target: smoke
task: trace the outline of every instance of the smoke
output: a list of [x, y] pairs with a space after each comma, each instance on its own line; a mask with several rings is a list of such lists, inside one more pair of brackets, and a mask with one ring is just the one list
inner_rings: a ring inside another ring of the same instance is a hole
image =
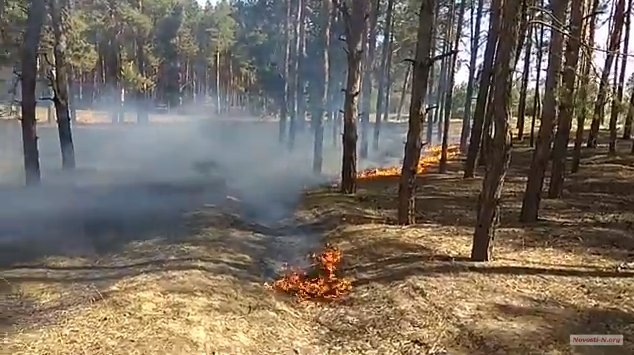
[[[305, 190], [339, 177], [341, 159], [340, 145], [333, 147], [331, 130], [327, 128], [324, 146], [324, 174], [316, 177], [312, 171], [313, 136], [308, 124], [297, 134], [295, 147], [292, 151], [278, 141], [278, 123], [239, 119], [225, 120], [176, 116], [165, 122], [157, 122], [146, 125], [128, 124], [113, 124], [76, 125], [73, 130], [78, 169], [70, 173], [61, 171], [61, 159], [56, 127], [42, 124], [38, 132], [43, 185], [35, 188], [23, 189], [21, 143], [19, 121], [3, 122], [1, 127], [0, 176], [0, 262], [27, 260], [25, 253], [76, 255], [106, 251], [127, 241], [163, 237], [183, 227], [183, 214], [200, 208], [207, 204], [220, 204], [229, 196], [241, 201], [242, 217], [247, 220], [268, 225], [290, 217]], [[359, 167], [390, 165], [398, 162], [403, 151], [404, 127], [393, 129], [386, 127], [381, 136], [381, 148]]]

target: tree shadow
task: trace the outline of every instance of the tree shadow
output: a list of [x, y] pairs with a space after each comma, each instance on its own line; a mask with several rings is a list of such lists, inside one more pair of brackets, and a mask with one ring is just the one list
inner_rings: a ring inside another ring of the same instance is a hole
[[[634, 170], [623, 162], [626, 158], [634, 164], [634, 157], [613, 157], [593, 155], [596, 166], [592, 169], [586, 168], [566, 178], [564, 197], [559, 199], [542, 198], [540, 220], [535, 223], [519, 223], [521, 203], [526, 181], [524, 177], [532, 159], [532, 152], [527, 147], [513, 151], [512, 168], [505, 182], [502, 200], [500, 234], [513, 248], [543, 247], [545, 243], [568, 249], [581, 248], [597, 255], [602, 255], [621, 260], [634, 252]], [[418, 223], [471, 229], [474, 225], [478, 195], [482, 183], [480, 179], [463, 179], [460, 172], [462, 162], [452, 161], [448, 174], [443, 175], [430, 173], [419, 177], [416, 201], [416, 219]], [[395, 224], [398, 177], [381, 177], [360, 181], [360, 194], [347, 200], [358, 213], [362, 210], [366, 217], [377, 213], [385, 221], [377, 223]], [[357, 217], [359, 224], [372, 223]], [[544, 185], [548, 186], [548, 176]]]
[[[634, 314], [630, 311], [623, 309], [592, 307], [588, 308], [565, 302], [545, 301], [527, 297], [522, 303], [530, 305], [522, 306], [495, 302], [487, 307], [496, 315], [494, 322], [505, 324], [512, 322], [517, 324], [513, 327], [499, 327], [492, 329], [486, 329], [476, 321], [469, 324], [459, 324], [459, 337], [463, 339], [478, 340], [473, 342], [477, 348], [472, 347], [467, 350], [473, 354], [484, 354], [507, 353], [522, 354], [535, 353], [536, 348], [541, 352], [551, 352], [569, 351], [578, 354], [631, 354], [634, 350], [634, 346], [627, 339], [634, 335]], [[576, 334], [623, 335], [624, 340], [622, 345], [608, 346], [570, 346], [570, 336]]]
[[[385, 284], [402, 281], [414, 276], [427, 276], [432, 277], [453, 274], [469, 273], [485, 275], [530, 275], [587, 278], [634, 278], [634, 273], [614, 270], [607, 270], [600, 268], [588, 268], [582, 265], [558, 265], [551, 267], [512, 265], [498, 265], [494, 262], [488, 263], [471, 263], [466, 256], [451, 256], [436, 253], [424, 247], [418, 247], [418, 253], [407, 252], [408, 248], [414, 248], [406, 243], [401, 255], [395, 256], [384, 256], [378, 261], [359, 264], [349, 267], [346, 271], [357, 276], [352, 285], [358, 287], [374, 283]], [[396, 247], [393, 242], [390, 247]], [[350, 252], [356, 254], [357, 250]]]

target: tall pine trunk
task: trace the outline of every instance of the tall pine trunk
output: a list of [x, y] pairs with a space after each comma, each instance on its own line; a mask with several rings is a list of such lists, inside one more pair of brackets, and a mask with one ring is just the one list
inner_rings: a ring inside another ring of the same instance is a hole
[[[502, 18], [499, 36], [499, 43], [495, 57], [495, 79], [492, 90], [493, 102], [493, 122], [495, 126], [495, 132], [491, 144], [490, 157], [488, 157], [482, 190], [479, 196], [477, 218], [473, 239], [471, 257], [472, 261], [491, 261], [496, 227], [500, 214], [500, 200], [504, 181], [511, 157], [511, 137], [508, 119], [510, 101], [510, 93], [511, 69], [514, 62], [514, 54], [518, 40], [519, 18], [521, 2], [517, 1], [506, 1], [501, 12]], [[494, 32], [489, 32], [489, 36], [498, 36]], [[483, 86], [487, 82], [483, 80]]]
[[44, 0], [31, 0], [29, 3], [26, 28], [23, 39], [21, 58], [21, 122], [23, 146], [25, 175], [25, 181], [27, 186], [38, 185], [40, 182], [40, 171], [36, 116], [36, 99], [35, 94], [36, 86], [37, 62], [40, 39], [46, 9]]
[[465, 11], [466, 3], [464, 0], [460, 5], [458, 13], [456, 30], [453, 36], [454, 41], [453, 45], [452, 54], [450, 58], [448, 88], [446, 96], [443, 135], [442, 139], [441, 156], [439, 166], [440, 173], [445, 173], [447, 168], [448, 154], [448, 140], [450, 132], [450, 123], [453, 100], [453, 90], [458, 50], [460, 43], [462, 28], [464, 20], [463, 18]]
[[587, 88], [590, 81], [590, 75], [593, 63], [591, 59], [593, 56], [593, 48], [595, 41], [595, 34], [598, 21], [597, 11], [600, 4], [600, 0], [592, 0], [592, 6], [589, 11], [590, 17], [584, 21], [587, 23], [584, 29], [584, 39], [588, 44], [585, 50], [585, 54], [583, 58], [583, 69], [580, 81], [578, 96], [577, 100], [581, 105], [580, 109], [576, 116], [577, 118], [577, 124], [573, 152], [571, 172], [573, 173], [577, 172], [579, 168], [585, 128], [586, 117], [588, 113], [588, 106], [586, 102], [588, 97], [588, 92]]
[[415, 223], [415, 211], [416, 177], [422, 147], [421, 132], [424, 109], [422, 104], [428, 85], [430, 68], [433, 63], [431, 46], [435, 19], [435, 0], [422, 0], [419, 15], [416, 50], [413, 66], [412, 94], [410, 102], [408, 132], [404, 152], [404, 157], [398, 191], [398, 224], [405, 225]]
[[286, 11], [284, 23], [284, 60], [282, 72], [284, 83], [283, 93], [281, 94], [280, 103], [280, 116], [278, 138], [280, 142], [284, 142], [286, 135], [286, 126], [289, 114], [290, 90], [289, 82], [290, 70], [291, 35], [290, 30], [291, 28], [290, 23], [290, 19], [292, 11], [292, 0], [286, 0]]
[[361, 138], [359, 155], [361, 159], [367, 158], [368, 154], [370, 115], [372, 98], [372, 94], [374, 65], [374, 60], [376, 45], [376, 30], [380, 6], [380, 0], [373, 0], [372, 7], [370, 11], [370, 18], [367, 39], [367, 53], [364, 53], [364, 70], [362, 86], [362, 100], [363, 106], [361, 114]]
[[473, 29], [471, 41], [471, 49], [469, 67], [469, 73], [466, 91], [465, 105], [464, 109], [460, 140], [460, 151], [466, 153], [467, 143], [471, 126], [471, 117], [473, 102], [472, 98], [475, 81], [475, 77], [477, 61], [477, 57], [480, 43], [479, 38], [483, 12], [484, 0], [478, 0], [477, 10], [474, 12], [472, 7], [472, 19], [475, 23]]
[[625, 77], [627, 64], [630, 35], [630, 27], [632, 0], [628, 0], [628, 8], [626, 12], [625, 28], [625, 32], [623, 44], [623, 51], [624, 55], [622, 55], [620, 72], [616, 89], [616, 96], [613, 100], [609, 125], [610, 131], [609, 154], [613, 156], [616, 155], [617, 127], [617, 121], [622, 109], [623, 93], [625, 81]]
[[464, 178], [472, 178], [475, 174], [476, 163], [483, 135], [483, 128], [489, 94], [489, 90], [491, 86], [491, 79], [495, 54], [498, 41], [498, 35], [500, 19], [501, 0], [492, 0], [491, 9], [491, 13], [489, 19], [489, 28], [480, 78], [480, 83], [474, 113], [473, 121], [465, 165]]
[[317, 174], [321, 173], [323, 161], [323, 146], [324, 126], [323, 122], [328, 102], [329, 72], [329, 58], [331, 19], [330, 13], [332, 5], [331, 0], [322, 0], [322, 4], [320, 16], [320, 42], [322, 48], [320, 62], [318, 77], [323, 79], [317, 84], [316, 97], [317, 102], [314, 110], [311, 116], [313, 122], [314, 138], [313, 161], [313, 172]]
[[300, 95], [303, 96], [303, 92], [301, 93], [300, 75], [299, 70], [300, 70], [301, 42], [301, 32], [303, 16], [305, 8], [303, 0], [294, 0], [296, 5], [295, 7], [296, 13], [294, 21], [294, 27], [293, 31], [294, 39], [293, 48], [291, 52], [292, 73], [291, 88], [291, 99], [289, 103], [291, 107], [287, 147], [290, 151], [294, 149], [297, 130], [300, 118], [299, 113], [300, 108], [298, 104], [301, 100]]
[[524, 133], [526, 110], [526, 101], [528, 86], [530, 71], [532, 48], [533, 39], [532, 36], [534, 26], [529, 26], [527, 30], [525, 50], [524, 62], [518, 107], [517, 122], [517, 127], [518, 131], [517, 136], [517, 140], [522, 141], [524, 137]]
[[381, 58], [381, 65], [379, 75], [379, 79], [375, 118], [374, 132], [373, 137], [373, 149], [378, 151], [381, 125], [381, 117], [383, 110], [383, 105], [389, 105], [386, 101], [384, 104], [384, 100], [386, 97], [386, 87], [388, 82], [389, 60], [391, 57], [391, 40], [392, 16], [394, 4], [394, 0], [388, 0], [387, 6], [383, 36], [384, 43], [383, 44]]
[[55, 41], [55, 45], [53, 49], [55, 64], [55, 70], [53, 86], [54, 94], [54, 101], [57, 119], [58, 133], [62, 158], [62, 168], [65, 170], [73, 170], [75, 167], [75, 156], [71, 126], [71, 120], [69, 108], [69, 95], [68, 66], [66, 62], [66, 47], [67, 45], [64, 24], [67, 20], [64, 14], [68, 9], [68, 5], [60, 0], [51, 0], [49, 4], [50, 8], [53, 32]]
[[605, 106], [608, 96], [609, 83], [608, 80], [609, 76], [615, 56], [615, 52], [618, 47], [624, 22], [625, 4], [625, 0], [618, 0], [615, 7], [613, 32], [610, 35], [607, 53], [599, 85], [599, 89], [596, 101], [595, 101], [591, 126], [587, 144], [587, 148], [596, 148], [598, 135]]
[[584, 1], [573, 1], [571, 5], [570, 34], [566, 48], [562, 82], [563, 88], [561, 98], [559, 105], [559, 116], [552, 156], [552, 168], [549, 188], [548, 197], [553, 198], [561, 197], [563, 191], [563, 187], [567, 153], [573, 115], [574, 109], [574, 99], [576, 76], [578, 72], [578, 67], [580, 44], [580, 39], [583, 33]]
[[353, 0], [351, 10], [343, 3], [339, 5], [346, 24], [347, 57], [348, 69], [344, 105], [344, 125], [342, 141], [343, 148], [342, 161], [341, 188], [341, 193], [351, 194], [356, 192], [357, 156], [357, 120], [359, 108], [359, 98], [361, 86], [363, 52], [366, 42], [363, 37], [367, 25], [368, 7], [367, 0]]
[[[547, 166], [551, 155], [551, 146], [553, 138], [553, 128], [556, 121], [557, 95], [559, 88], [560, 76], [562, 65], [561, 57], [563, 50], [563, 35], [558, 30], [551, 30], [551, 38], [549, 46], [549, 54], [543, 107], [536, 147], [534, 152], [522, 205], [520, 220], [524, 222], [530, 222], [537, 221], [542, 189]], [[568, 0], [551, 0], [552, 16], [552, 27], [565, 22]]]

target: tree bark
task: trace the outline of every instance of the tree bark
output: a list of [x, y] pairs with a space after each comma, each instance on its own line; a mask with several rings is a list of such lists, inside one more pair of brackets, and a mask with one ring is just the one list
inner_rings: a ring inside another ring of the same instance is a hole
[[[544, 24], [540, 24], [540, 29], [538, 38], [536, 35], [536, 49], [537, 55], [536, 74], [536, 78], [534, 90], [533, 105], [533, 114], [531, 118], [531, 122], [529, 136], [529, 144], [531, 148], [534, 147], [535, 135], [535, 126], [537, 118], [541, 113], [542, 106], [541, 102], [540, 91], [540, 86], [541, 76], [543, 61], [543, 54], [544, 40], [545, 28]], [[542, 9], [544, 6], [544, 0], [541, 0]]]
[[372, 7], [370, 11], [370, 18], [368, 32], [366, 49], [367, 47], [367, 52], [364, 59], [364, 70], [362, 86], [362, 97], [363, 107], [361, 115], [361, 141], [359, 154], [361, 159], [366, 159], [368, 155], [370, 117], [373, 81], [374, 64], [374, 60], [376, 45], [376, 30], [380, 8], [380, 0], [372, 0]]
[[451, 113], [453, 102], [453, 90], [455, 78], [456, 64], [463, 24], [466, 4], [466, 1], [462, 1], [458, 12], [456, 30], [454, 37], [453, 49], [452, 50], [453, 53], [450, 58], [449, 71], [448, 88], [446, 96], [443, 133], [441, 148], [441, 156], [439, 164], [439, 169], [440, 173], [446, 173], [448, 157], [448, 141], [450, 126]]
[[[307, 8], [304, 0], [301, 0], [301, 15], [299, 20], [298, 37], [299, 46], [297, 52], [296, 76], [295, 80], [296, 88], [296, 127], [294, 134], [297, 130], [304, 131], [306, 124], [306, 106], [307, 102], [306, 97], [306, 87], [305, 72], [304, 74], [306, 63], [306, 25], [305, 21]], [[295, 137], [291, 140], [295, 142]]]
[[585, 53], [583, 60], [583, 70], [580, 81], [578, 96], [578, 100], [581, 104], [581, 108], [577, 114], [577, 125], [573, 153], [571, 172], [576, 173], [579, 169], [581, 154], [581, 150], [584, 136], [585, 122], [588, 111], [586, 102], [588, 97], [587, 87], [590, 80], [590, 74], [592, 66], [592, 60], [588, 58], [593, 58], [593, 48], [595, 41], [595, 34], [598, 21], [598, 17], [596, 14], [600, 4], [600, 0], [592, 0], [592, 6], [589, 12], [592, 16], [586, 20], [589, 24], [584, 27], [584, 36], [588, 44]]
[[[508, 120], [510, 97], [509, 84], [511, 79], [511, 68], [514, 62], [514, 54], [518, 40], [519, 18], [521, 2], [517, 1], [509, 1], [504, 3], [502, 11], [502, 25], [500, 29], [500, 38], [495, 61], [495, 80], [492, 93], [493, 99], [495, 132], [491, 145], [491, 156], [487, 159], [487, 163], [482, 190], [479, 196], [477, 218], [473, 239], [471, 257], [472, 261], [490, 261], [493, 256], [493, 244], [496, 226], [499, 219], [499, 205], [504, 181], [511, 157], [511, 137]], [[489, 37], [496, 34], [489, 32]]]
[[557, 198], [562, 196], [567, 153], [573, 113], [574, 111], [574, 97], [576, 76], [578, 71], [578, 65], [580, 45], [580, 39], [583, 33], [584, 1], [572, 1], [571, 7], [570, 30], [570, 37], [568, 37], [565, 55], [562, 83], [563, 87], [561, 100], [559, 106], [559, 117], [552, 155], [552, 167], [551, 176], [548, 194], [548, 198]]
[[526, 100], [528, 85], [529, 80], [532, 49], [532, 45], [533, 41], [532, 36], [532, 31], [534, 26], [529, 26], [528, 31], [526, 38], [527, 38], [525, 49], [524, 64], [520, 92], [518, 107], [517, 122], [517, 130], [518, 128], [517, 140], [522, 142], [524, 134], [525, 118], [526, 104]]
[[394, 0], [388, 0], [387, 6], [383, 36], [384, 41], [382, 49], [381, 60], [381, 66], [379, 74], [379, 81], [375, 117], [375, 121], [373, 139], [373, 149], [376, 151], [379, 147], [379, 141], [381, 125], [381, 117], [383, 110], [384, 99], [386, 95], [386, 91], [388, 64], [388, 60], [391, 56], [390, 46], [391, 48], [391, 38], [392, 16], [394, 4]]
[[489, 93], [490, 83], [494, 58], [498, 41], [498, 32], [500, 24], [500, 12], [502, 4], [502, 0], [492, 0], [491, 7], [491, 14], [489, 22], [489, 28], [482, 69], [476, 104], [474, 112], [473, 123], [465, 165], [464, 178], [472, 178], [475, 174], [476, 161], [479, 152], [483, 134], [484, 116], [485, 116]]
[[398, 196], [398, 223], [404, 225], [415, 223], [415, 203], [416, 175], [422, 147], [421, 132], [424, 111], [422, 105], [427, 88], [430, 68], [433, 62], [431, 45], [435, 20], [435, 0], [422, 0], [419, 15], [416, 50], [413, 66], [412, 94], [410, 103], [408, 133], [404, 151], [404, 159], [399, 183]]
[[394, 37], [393, 32], [390, 37], [389, 48], [389, 53], [387, 61], [386, 79], [385, 98], [385, 102], [382, 109], [383, 119], [384, 122], [387, 122], [389, 116], [390, 110], [390, 103], [392, 88], [392, 65], [393, 53]]
[[58, 133], [62, 158], [62, 168], [65, 170], [73, 170], [75, 167], [75, 157], [71, 126], [71, 121], [69, 107], [69, 95], [68, 66], [66, 62], [66, 40], [65, 29], [62, 28], [65, 22], [64, 13], [64, 7], [67, 10], [68, 5], [60, 0], [50, 0], [50, 9], [55, 45], [53, 49], [55, 64], [55, 72], [52, 83], [54, 95], [53, 99], [55, 106], [57, 119]]
[[408, 85], [410, 81], [411, 71], [411, 66], [408, 66], [406, 70], [405, 76], [403, 80], [403, 83], [398, 107], [396, 120], [399, 122], [401, 121], [402, 110], [404, 105], [406, 94], [408, 89]]
[[356, 192], [357, 156], [357, 130], [358, 102], [361, 86], [363, 51], [365, 41], [363, 37], [367, 25], [368, 5], [367, 0], [353, 0], [350, 12], [344, 2], [339, 4], [346, 26], [347, 57], [348, 67], [344, 106], [344, 126], [342, 142], [343, 147], [341, 189], [341, 193], [351, 194]]
[[602, 73], [597, 96], [594, 107], [593, 116], [590, 133], [588, 138], [587, 147], [590, 148], [596, 148], [597, 144], [597, 139], [607, 99], [609, 83], [608, 80], [611, 68], [614, 61], [616, 48], [618, 48], [624, 21], [625, 5], [625, 0], [618, 0], [615, 10], [613, 31], [612, 32], [609, 39], [608, 52], [606, 56], [605, 63]]
[[296, 4], [295, 10], [297, 10], [294, 21], [294, 40], [291, 58], [292, 66], [292, 93], [291, 95], [292, 99], [290, 103], [291, 107], [291, 118], [289, 124], [289, 128], [287, 146], [288, 150], [293, 150], [295, 145], [295, 140], [300, 118], [299, 113], [300, 108], [299, 105], [303, 92], [300, 93], [300, 89], [301, 85], [299, 72], [300, 68], [301, 44], [301, 29], [303, 25], [302, 21], [303, 19], [305, 8], [303, 0], [295, 0]]
[[628, 110], [624, 126], [624, 130], [623, 134], [622, 139], [627, 140], [631, 139], [632, 131], [632, 124], [634, 120], [634, 87], [630, 93], [630, 98], [629, 103]]
[[319, 102], [315, 105], [315, 109], [311, 117], [313, 124], [314, 133], [313, 166], [313, 172], [317, 174], [321, 173], [323, 161], [323, 146], [324, 126], [323, 121], [328, 103], [329, 71], [329, 54], [330, 42], [331, 20], [331, 9], [332, 5], [331, 0], [322, 0], [322, 4], [320, 16], [320, 42], [322, 48], [320, 62], [320, 71], [316, 77], [323, 78], [321, 82], [317, 84], [317, 89], [316, 98]]
[[[524, 222], [532, 222], [537, 220], [546, 168], [551, 155], [551, 147], [553, 136], [553, 129], [556, 119], [557, 100], [562, 62], [561, 57], [563, 49], [563, 36], [560, 31], [552, 30], [549, 51], [548, 65], [544, 97], [544, 103], [536, 147], [534, 152], [522, 205], [520, 220]], [[551, 0], [552, 16], [552, 27], [565, 22], [568, 0]]]
[[21, 58], [21, 94], [22, 98], [21, 103], [21, 122], [23, 146], [25, 175], [25, 181], [27, 186], [39, 185], [40, 181], [40, 171], [36, 117], [36, 99], [35, 95], [36, 85], [37, 61], [40, 38], [46, 9], [44, 0], [30, 0], [29, 5], [26, 29], [24, 34]]
[[[149, 122], [149, 108], [147, 95], [148, 95], [147, 89], [144, 84], [142, 88], [137, 88], [136, 96], [137, 100], [137, 123], [141, 124], [145, 124]], [[142, 75], [146, 76], [146, 68], [145, 39], [139, 34], [136, 39], [136, 61], [138, 72]], [[143, 0], [138, 0], [137, 6], [139, 12], [143, 13]]]
[[609, 153], [612, 156], [616, 155], [617, 125], [618, 118], [621, 112], [623, 97], [623, 93], [625, 81], [625, 77], [628, 58], [628, 54], [630, 35], [630, 26], [631, 14], [632, 0], [628, 0], [628, 6], [625, 17], [625, 32], [623, 44], [623, 51], [624, 55], [622, 55], [620, 72], [616, 90], [616, 96], [613, 100], [609, 125], [610, 130]]
[[290, 17], [291, 19], [292, 7], [291, 0], [286, 0], [286, 13], [284, 23], [284, 58], [283, 69], [284, 88], [281, 99], [280, 116], [278, 138], [279, 142], [284, 142], [286, 135], [286, 126], [289, 113], [290, 91], [289, 83], [290, 69], [291, 34]]
[[464, 110], [460, 140], [460, 151], [465, 153], [467, 148], [467, 143], [469, 139], [471, 122], [471, 113], [473, 104], [472, 99], [474, 86], [477, 61], [477, 57], [479, 49], [479, 38], [483, 12], [484, 0], [478, 0], [477, 10], [475, 15], [476, 19], [471, 41], [471, 48], [468, 80], [466, 92], [465, 106]]

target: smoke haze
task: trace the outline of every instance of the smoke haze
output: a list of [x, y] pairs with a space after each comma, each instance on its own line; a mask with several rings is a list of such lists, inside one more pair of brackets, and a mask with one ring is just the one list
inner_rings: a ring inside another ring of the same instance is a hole
[[[304, 190], [336, 179], [339, 175], [341, 160], [340, 147], [333, 147], [328, 126], [324, 146], [324, 176], [316, 176], [311, 172], [313, 136], [308, 127], [297, 135], [295, 147], [290, 153], [285, 144], [279, 144], [277, 135], [278, 123], [268, 122], [216, 120], [176, 117], [169, 123], [102, 125], [76, 125], [73, 129], [78, 170], [71, 173], [62, 172], [57, 131], [54, 126], [42, 125], [38, 131], [42, 174], [42, 186], [29, 189], [22, 188], [22, 155], [19, 122], [2, 122], [1, 176], [0, 197], [0, 264], [30, 260], [37, 255], [86, 255], [110, 250], [114, 243], [162, 237], [183, 227], [183, 215], [209, 204], [220, 204], [230, 195], [240, 200], [242, 217], [246, 220], [269, 225], [291, 216]], [[361, 168], [398, 164], [403, 151], [404, 127], [388, 128], [381, 135], [382, 149], [360, 164]]]

